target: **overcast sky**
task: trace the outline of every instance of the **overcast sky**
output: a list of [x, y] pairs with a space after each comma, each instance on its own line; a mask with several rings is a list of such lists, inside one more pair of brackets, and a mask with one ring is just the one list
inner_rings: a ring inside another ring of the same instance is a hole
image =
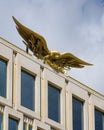
[[18, 34], [15, 28], [15, 25], [12, 19], [12, 16], [14, 16], [24, 25], [36, 32], [42, 35], [46, 40], [48, 46], [50, 50], [56, 50], [60, 52], [69, 52], [90, 63], [95, 64], [92, 66], [86, 66], [85, 68], [81, 69], [72, 69], [69, 73], [70, 76], [78, 80], [91, 88], [104, 94], [104, 64], [103, 66], [104, 60], [104, 1], [102, 0], [1, 0], [0, 3], [0, 37], [1, 37], [16, 45], [23, 49], [25, 49], [25, 47], [20, 36]]

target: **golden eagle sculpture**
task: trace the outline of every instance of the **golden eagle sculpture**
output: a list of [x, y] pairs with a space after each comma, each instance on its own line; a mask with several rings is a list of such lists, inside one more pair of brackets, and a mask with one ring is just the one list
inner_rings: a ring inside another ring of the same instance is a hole
[[25, 40], [23, 41], [25, 45], [29, 48], [38, 59], [44, 60], [44, 63], [48, 65], [52, 68], [58, 72], [65, 73], [71, 68], [82, 68], [86, 65], [93, 65], [91, 64], [86, 62], [78, 58], [72, 54], [67, 52], [61, 53], [57, 51], [52, 51], [48, 49], [45, 39], [40, 35], [33, 31], [23, 25], [14, 17], [13, 18], [13, 19], [16, 25], [16, 28], [21, 37]]

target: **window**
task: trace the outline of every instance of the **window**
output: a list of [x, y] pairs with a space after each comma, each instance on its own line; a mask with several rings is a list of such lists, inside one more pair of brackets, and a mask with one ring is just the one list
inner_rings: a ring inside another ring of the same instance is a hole
[[0, 112], [0, 130], [4, 129], [3, 128], [3, 116]]
[[72, 101], [73, 113], [73, 130], [83, 130], [83, 102], [80, 101], [73, 97]]
[[23, 125], [23, 130], [26, 130], [26, 126], [27, 127], [25, 122]]
[[34, 105], [35, 99], [34, 100], [35, 95], [35, 92], [33, 91], [35, 91], [34, 87], [35, 85], [34, 80], [35, 82], [35, 77], [22, 70], [21, 73], [21, 105], [29, 109], [34, 110], [35, 104]]
[[10, 117], [9, 118], [9, 130], [18, 130], [18, 121]]
[[95, 130], [103, 130], [103, 120], [104, 116], [103, 118], [103, 113], [95, 109]]
[[57, 122], [60, 122], [60, 90], [56, 88], [49, 84], [48, 87], [48, 118], [49, 118]]
[[5, 60], [0, 59], [0, 96], [5, 97], [6, 97], [6, 75], [7, 71], [6, 73], [7, 67], [7, 62], [3, 61]]
[[32, 125], [25, 123], [24, 122], [23, 129], [24, 130], [32, 130]]
[[30, 125], [29, 124], [29, 129], [27, 130], [32, 130], [32, 126]]

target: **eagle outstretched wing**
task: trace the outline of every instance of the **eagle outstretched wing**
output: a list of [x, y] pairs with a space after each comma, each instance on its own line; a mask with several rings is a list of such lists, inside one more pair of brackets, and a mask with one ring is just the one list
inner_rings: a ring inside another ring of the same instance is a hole
[[82, 60], [70, 53], [61, 53], [59, 57], [55, 58], [58, 60], [56, 60], [56, 64], [63, 67], [69, 67], [82, 68], [86, 65], [93, 65], [91, 64], [90, 64]]
[[65, 73], [65, 70], [69, 70], [71, 68], [82, 68], [86, 65], [93, 65], [82, 60], [70, 53], [65, 52], [67, 53], [61, 53], [52, 51], [50, 55], [48, 55], [45, 59], [46, 64], [48, 64], [49, 65], [57, 71], [59, 71], [63, 73]]
[[14, 16], [13, 19], [16, 25], [17, 30], [20, 35], [24, 40], [25, 41], [23, 41], [26, 45], [34, 54], [34, 55], [40, 59], [43, 59], [47, 54], [48, 56], [49, 52], [45, 39], [40, 35], [35, 32], [34, 32], [20, 23]]
[[90, 64], [78, 58], [72, 54], [70, 53], [60, 53], [56, 51], [52, 51], [48, 49], [45, 39], [40, 35], [35, 32], [34, 32], [23, 25], [17, 20], [16, 19], [14, 16], [13, 19], [16, 25], [17, 30], [20, 35], [24, 40], [25, 41], [23, 41], [26, 45], [33, 53], [37, 58], [44, 60], [44, 63], [47, 64], [54, 69], [59, 72], [64, 73], [65, 73], [66, 68], [68, 70], [73, 67], [76, 68], [82, 68], [86, 65], [93, 65], [91, 64]]

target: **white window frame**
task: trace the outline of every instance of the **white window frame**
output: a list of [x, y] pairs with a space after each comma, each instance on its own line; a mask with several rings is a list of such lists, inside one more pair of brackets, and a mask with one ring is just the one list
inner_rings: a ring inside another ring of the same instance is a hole
[[12, 65], [13, 59], [12, 58], [13, 54], [13, 50], [6, 46], [1, 42], [0, 43], [0, 57], [2, 60], [7, 61], [7, 74], [6, 83], [7, 81], [6, 86], [6, 98], [5, 98], [1, 96], [0, 95], [0, 100], [1, 104], [6, 104], [4, 105], [12, 106]]
[[100, 97], [99, 94], [95, 93], [97, 94], [94, 94], [92, 93], [89, 100], [89, 120], [90, 118], [89, 123], [89, 128], [92, 128], [90, 129], [95, 130], [95, 109], [96, 109], [104, 113], [104, 99], [101, 95]]
[[23, 130], [23, 114], [13, 109], [6, 106], [4, 110], [4, 130], [8, 130], [9, 122], [9, 117], [10, 117], [18, 121], [19, 121], [18, 128], [18, 130]]
[[89, 113], [88, 108], [88, 100], [89, 98], [88, 91], [84, 89], [84, 86], [78, 82], [73, 80], [72, 82], [69, 78], [68, 81], [68, 82], [66, 86], [66, 129], [68, 130], [73, 129], [73, 121], [72, 108], [73, 110], [72, 105], [72, 98], [74, 97], [80, 101], [84, 102], [83, 103], [83, 121], [84, 119], [83, 124], [83, 130], [88, 130], [88, 111]]
[[[42, 90], [41, 97], [41, 114], [42, 120], [46, 122], [47, 124], [51, 125], [51, 127], [61, 130], [64, 130], [65, 128], [65, 80], [61, 75], [57, 74], [53, 71], [50, 70], [46, 68], [44, 68], [43, 72], [42, 70], [41, 79], [41, 92]], [[59, 89], [60, 91], [60, 122], [57, 122], [49, 118], [48, 117], [48, 86], [50, 82], [54, 88], [55, 87]]]
[[[14, 92], [15, 100], [16, 104], [15, 105], [16, 109], [24, 113], [25, 114], [27, 114], [28, 113], [30, 117], [31, 117], [35, 118], [40, 119], [40, 65], [36, 63], [35, 62], [35, 61], [30, 58], [24, 56], [24, 55], [17, 53], [15, 63], [16, 61], [15, 65], [16, 65], [15, 69], [16, 67], [15, 72], [15, 88]], [[34, 103], [35, 107], [35, 111], [33, 111], [21, 105], [21, 71], [23, 67], [23, 70], [31, 74], [35, 77], [35, 105]]]

